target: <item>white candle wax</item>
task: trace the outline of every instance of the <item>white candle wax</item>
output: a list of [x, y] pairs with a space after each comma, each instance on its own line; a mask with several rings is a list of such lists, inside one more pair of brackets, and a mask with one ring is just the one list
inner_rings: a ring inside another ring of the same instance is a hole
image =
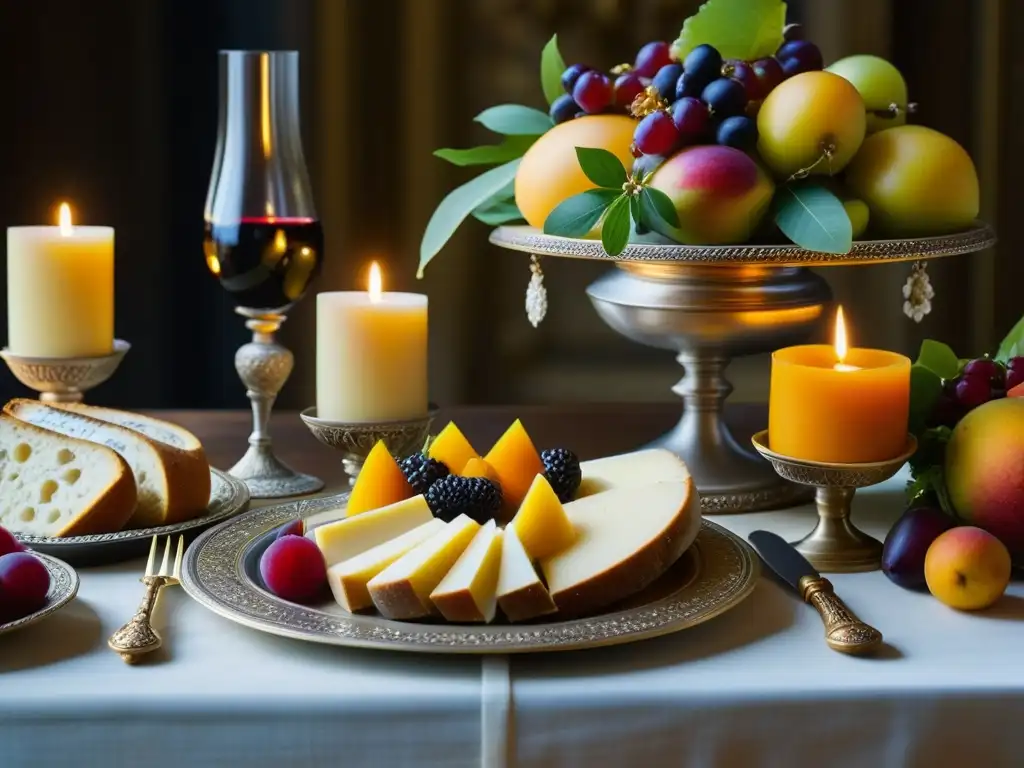
[[112, 353], [114, 332], [114, 231], [111, 227], [71, 226], [69, 209], [62, 205], [60, 226], [34, 226], [12, 227], [7, 230], [8, 319], [8, 349], [17, 355], [58, 358], [102, 356]]
[[425, 416], [428, 406], [427, 357], [428, 300], [426, 295], [408, 293], [328, 292], [317, 295], [317, 416], [325, 420], [352, 423], [362, 423], [409, 419]]

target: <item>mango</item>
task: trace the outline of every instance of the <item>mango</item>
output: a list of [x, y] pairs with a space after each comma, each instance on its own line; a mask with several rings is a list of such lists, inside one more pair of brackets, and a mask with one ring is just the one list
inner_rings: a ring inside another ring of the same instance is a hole
[[1006, 548], [996, 537], [977, 527], [965, 526], [951, 529], [938, 536], [928, 549], [925, 559], [925, 577], [929, 591], [939, 600], [949, 606], [961, 610], [979, 610], [992, 606], [1004, 593], [1011, 578], [1011, 558]]
[[406, 479], [399, 465], [390, 453], [383, 440], [379, 440], [367, 456], [353, 486], [346, 510], [346, 516], [349, 517], [402, 501], [415, 495], [412, 487]]
[[[866, 133], [866, 114], [864, 101], [854, 86], [846, 79], [830, 72], [813, 71], [796, 75], [777, 86], [765, 99], [757, 115], [758, 138], [758, 152], [769, 169], [780, 179], [787, 179], [801, 169], [812, 175], [833, 175], [844, 169], [860, 148]], [[832, 157], [824, 157], [826, 147], [832, 147]]]
[[869, 208], [872, 228], [889, 237], [909, 237], [935, 235], [962, 230], [970, 226], [978, 215], [980, 206], [979, 180], [974, 164], [967, 152], [954, 140], [935, 130], [920, 125], [905, 125], [884, 130], [869, 136], [847, 169], [846, 184], [852, 194], [866, 203]]
[[970, 411], [956, 426], [946, 449], [945, 462], [945, 480], [950, 499], [959, 518], [969, 524], [985, 529], [1001, 540], [1014, 556], [1024, 556], [1024, 399], [1015, 397], [992, 400]]
[[542, 229], [550, 212], [566, 199], [597, 187], [586, 176], [580, 167], [576, 153], [576, 147], [604, 148], [617, 156], [624, 168], [630, 169], [635, 161], [630, 150], [637, 121], [623, 115], [594, 115], [574, 119], [556, 126], [540, 137], [523, 156], [516, 174], [514, 186], [516, 204], [530, 226]]
[[671, 230], [671, 237], [685, 244], [732, 244], [747, 242], [769, 208], [774, 190], [774, 184], [766, 172], [745, 152], [726, 146], [703, 145], [684, 149], [663, 163], [655, 173], [650, 182], [651, 187], [664, 192], [672, 201], [679, 219], [679, 227]]
[[498, 440], [484, 458], [498, 476], [502, 488], [505, 511], [517, 510], [528, 492], [536, 476], [545, 472], [545, 468], [540, 456], [522, 423], [517, 419]]
[[490, 480], [500, 487], [500, 479], [494, 469], [484, 460], [480, 458], [471, 458], [465, 465], [461, 471], [456, 473], [464, 477], [478, 477]]
[[460, 474], [471, 459], [479, 458], [479, 455], [455, 423], [451, 421], [431, 442], [428, 449], [428, 456], [445, 464], [452, 474]]
[[553, 556], [568, 548], [575, 539], [575, 530], [555, 492], [544, 475], [536, 475], [519, 509], [511, 523], [525, 550], [531, 559], [537, 560]]

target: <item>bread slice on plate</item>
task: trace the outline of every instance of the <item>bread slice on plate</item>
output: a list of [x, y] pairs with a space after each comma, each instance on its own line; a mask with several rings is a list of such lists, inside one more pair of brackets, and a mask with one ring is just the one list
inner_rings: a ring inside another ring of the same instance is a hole
[[210, 484], [208, 465], [185, 452], [130, 429], [76, 412], [58, 408], [34, 400], [17, 399], [9, 401], [3, 411], [18, 419], [66, 436], [85, 440], [112, 448], [131, 466], [137, 488], [138, 502], [134, 513], [125, 527], [142, 528], [174, 524], [195, 518], [207, 508]]
[[130, 518], [136, 506], [136, 487], [131, 470], [122, 457], [112, 449], [86, 441], [70, 438], [0, 414], [0, 524], [16, 533], [35, 536], [62, 537], [119, 531]]

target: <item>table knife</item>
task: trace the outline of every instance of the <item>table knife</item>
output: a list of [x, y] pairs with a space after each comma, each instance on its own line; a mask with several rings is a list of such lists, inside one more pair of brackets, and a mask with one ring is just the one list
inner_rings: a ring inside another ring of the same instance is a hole
[[793, 587], [803, 600], [813, 606], [819, 614], [825, 626], [825, 640], [833, 650], [852, 655], [868, 654], [878, 649], [882, 642], [882, 633], [859, 620], [835, 593], [831, 582], [819, 574], [813, 567], [794, 547], [781, 537], [768, 531], [759, 530], [751, 533], [749, 539], [762, 558], [774, 572]]

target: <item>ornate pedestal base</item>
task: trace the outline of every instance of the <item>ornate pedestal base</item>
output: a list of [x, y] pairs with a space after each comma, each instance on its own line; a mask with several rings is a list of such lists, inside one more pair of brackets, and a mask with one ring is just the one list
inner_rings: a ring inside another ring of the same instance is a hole
[[587, 293], [602, 319], [620, 334], [648, 346], [674, 350], [685, 375], [672, 390], [683, 399], [683, 416], [675, 428], [646, 447], [666, 447], [687, 461], [701, 495], [705, 514], [744, 512], [790, 505], [809, 499], [811, 491], [780, 478], [763, 459], [739, 446], [722, 421], [722, 408], [732, 388], [723, 374], [732, 357], [760, 353], [808, 340], [832, 296], [825, 280], [801, 267], [623, 263], [588, 287]]
[[112, 354], [96, 357], [70, 358], [51, 358], [21, 356], [4, 349], [0, 354], [18, 380], [23, 384], [39, 393], [39, 400], [43, 402], [66, 403], [82, 403], [84, 393], [109, 379], [117, 369], [131, 345], [126, 341], [114, 339]]

